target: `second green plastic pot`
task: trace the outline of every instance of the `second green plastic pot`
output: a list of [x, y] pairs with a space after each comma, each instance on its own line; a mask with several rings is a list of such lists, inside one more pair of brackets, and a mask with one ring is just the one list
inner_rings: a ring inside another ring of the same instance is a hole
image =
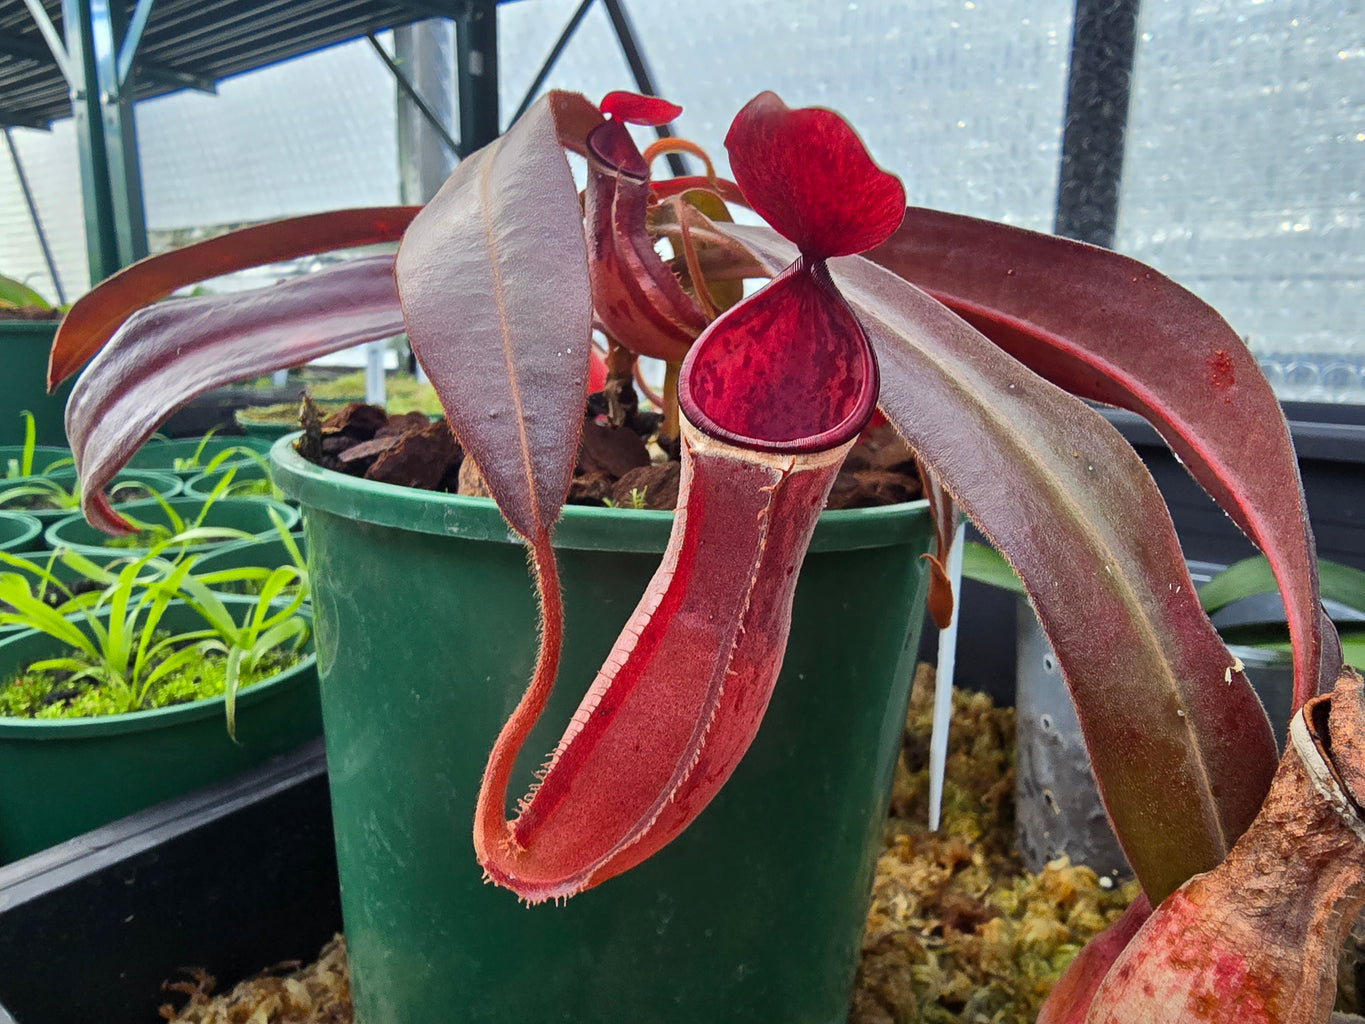
[[[292, 530], [300, 520], [298, 511], [283, 503], [257, 498], [223, 498], [213, 502], [204, 518], [202, 526], [236, 529], [256, 538], [267, 538], [276, 534], [270, 511], [280, 517], [284, 529]], [[70, 548], [92, 557], [106, 557], [111, 554], [140, 555], [151, 550], [145, 546], [112, 546], [107, 543], [108, 537], [87, 523], [80, 513], [59, 520], [46, 529], [45, 538], [49, 546]], [[170, 526], [171, 520], [157, 501], [143, 501], [121, 506], [118, 511], [127, 516], [146, 523]], [[205, 503], [203, 499], [194, 497], [173, 497], [166, 502], [187, 525], [198, 516]], [[208, 542], [188, 546], [187, 552], [208, 551], [223, 542]], [[168, 556], [178, 552], [179, 548], [168, 551]], [[235, 538], [230, 542], [239, 542], [242, 538]]]
[[[294, 556], [283, 540], [275, 535], [263, 539], [223, 545], [197, 558], [194, 571], [200, 577], [220, 571], [248, 568], [273, 569], [294, 564]], [[230, 593], [256, 592], [242, 583], [234, 581], [216, 586], [219, 591]], [[306, 544], [302, 535], [291, 535], [301, 554], [306, 552]]]
[[[149, 441], [130, 457], [127, 463], [128, 467], [175, 473], [185, 479], [202, 474], [213, 459], [227, 448], [242, 448], [262, 454], [269, 450], [270, 440], [241, 436], [212, 436]], [[230, 465], [257, 465], [257, 461], [245, 452], [226, 459], [218, 468]]]
[[[530, 678], [536, 651], [536, 606], [525, 553], [490, 502], [360, 481], [304, 463], [285, 438], [271, 450], [275, 481], [305, 509], [337, 852], [357, 1024], [412, 1024], [435, 1021], [714, 1024], [831, 1024], [845, 1020], [908, 695], [925, 591], [922, 556], [933, 531], [923, 503], [827, 514], [821, 520], [802, 574], [784, 667], [758, 737], [721, 794], [677, 840], [640, 866], [558, 906], [523, 907], [510, 892], [483, 884], [470, 842], [474, 803], [488, 750]], [[567, 615], [563, 663], [549, 710], [526, 746], [518, 777], [525, 786], [553, 746], [651, 578], [671, 527], [672, 514], [569, 507], [555, 532]]]
[[25, 513], [0, 511], [0, 550], [18, 551], [30, 546], [39, 536], [42, 530], [42, 525], [36, 518]]
[[[116, 474], [108, 489], [115, 506], [123, 506], [133, 502], [149, 500], [148, 493], [153, 493], [165, 498], [177, 497], [182, 491], [183, 481], [172, 474], [126, 469]], [[74, 468], [56, 470], [43, 476], [23, 477], [0, 481], [0, 501], [9, 490], [39, 485], [42, 480], [52, 480], [69, 492], [76, 489], [77, 475]], [[74, 514], [79, 510], [72, 508], [31, 509], [24, 508], [24, 512], [39, 520], [45, 528]], [[140, 484], [131, 497], [125, 488], [129, 484]]]
[[239, 464], [229, 468], [221, 468], [209, 473], [203, 473], [185, 480], [183, 494], [207, 499], [230, 471], [233, 476], [223, 496], [232, 497], [279, 497], [271, 484], [268, 469], [253, 463]]
[[47, 392], [47, 373], [50, 350], [59, 324], [56, 320], [9, 320], [0, 322], [0, 373], [0, 445], [21, 445], [24, 441], [26, 427], [20, 413], [26, 409], [33, 414], [37, 443], [43, 445], [65, 445], [64, 410], [72, 385], [72, 380], [64, 381], [52, 395]]
[[[31, 471], [35, 474], [42, 474], [55, 465], [70, 467], [74, 465], [70, 449], [62, 446], [54, 445], [35, 445], [31, 452]], [[0, 445], [0, 486], [9, 480], [20, 478], [25, 447], [21, 444], [9, 445]], [[3, 476], [10, 473], [12, 467], [14, 471], [13, 476]]]
[[[228, 777], [314, 739], [321, 730], [314, 656], [310, 655], [294, 667], [237, 694], [236, 743], [227, 735], [222, 697], [154, 710], [93, 718], [40, 720], [0, 718], [0, 816], [0, 864], [5, 864], [149, 806]], [[30, 630], [0, 642], [0, 677], [6, 677], [31, 660], [55, 656], [62, 648], [60, 641]], [[189, 629], [200, 620], [184, 606], [172, 606], [164, 618], [169, 629]], [[225, 598], [244, 611], [249, 605], [241, 599]]]

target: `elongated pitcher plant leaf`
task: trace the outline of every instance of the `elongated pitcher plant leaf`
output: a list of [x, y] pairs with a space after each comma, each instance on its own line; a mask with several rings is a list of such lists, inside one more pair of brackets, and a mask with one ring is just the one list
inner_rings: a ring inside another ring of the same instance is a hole
[[[1054, 648], [1074, 698], [1106, 806], [1131, 864], [1154, 903], [1195, 873], [1216, 865], [1256, 814], [1274, 771], [1277, 752], [1265, 712], [1200, 607], [1163, 500], [1132, 448], [1092, 409], [1031, 372], [925, 293], [862, 257], [832, 261], [831, 272], [873, 341], [882, 370], [881, 408], [951, 496], [995, 546], [1009, 554]], [[723, 226], [773, 268], [790, 258], [792, 248], [763, 229]]]
[[394, 267], [412, 348], [434, 386], [454, 432], [478, 466], [493, 497], [513, 528], [528, 539], [546, 533], [558, 515], [570, 483], [581, 428], [590, 358], [592, 304], [578, 195], [555, 129], [553, 103], [542, 98], [504, 136], [465, 160], [413, 223], [399, 248]]
[[239, 230], [138, 261], [107, 279], [72, 306], [62, 323], [49, 358], [49, 387], [54, 387], [85, 364], [135, 311], [183, 287], [236, 271], [326, 251], [397, 241], [419, 209], [416, 205], [342, 210], [279, 220]]
[[114, 334], [74, 385], [66, 410], [66, 429], [82, 484], [82, 508], [91, 524], [110, 532], [129, 532], [130, 526], [111, 506], [103, 488], [168, 415], [193, 397], [234, 380], [304, 363], [324, 354], [403, 331], [403, 322], [393, 281], [392, 256], [360, 258], [282, 285], [218, 296], [168, 301], [138, 311]]
[[1114, 252], [1006, 225], [912, 207], [899, 231], [868, 256], [938, 298], [1021, 362], [1074, 395], [1135, 411], [1149, 420], [1196, 479], [1267, 556], [1284, 591], [1296, 654], [1295, 707], [1335, 680], [1340, 660], [1323, 656], [1324, 619], [1320, 613], [1313, 543], [1295, 456], [1283, 411], [1245, 344], [1221, 316], [1199, 298], [1151, 268]]

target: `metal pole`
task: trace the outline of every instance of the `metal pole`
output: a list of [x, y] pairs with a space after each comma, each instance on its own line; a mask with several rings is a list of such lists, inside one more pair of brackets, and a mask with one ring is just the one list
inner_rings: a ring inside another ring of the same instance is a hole
[[583, 0], [561, 33], [524, 96], [510, 122], [515, 123], [528, 109], [590, 7], [596, 0]]
[[91, 282], [97, 282], [119, 269], [118, 249], [107, 170], [107, 159], [95, 64], [94, 48], [91, 39], [89, 0], [63, 0], [62, 9], [68, 59], [68, 80], [80, 166], [87, 252]]
[[57, 267], [50, 248], [37, 206], [29, 185], [15, 144], [7, 126], [4, 130], [4, 136], [12, 161], [16, 176], [28, 208], [37, 239], [58, 299], [58, 305], [64, 306], [68, 303]]
[[460, 157], [467, 157], [500, 135], [498, 84], [497, 20], [495, 0], [465, 0], [455, 16], [457, 47], [457, 63], [456, 68], [459, 114]]
[[[131, 84], [119, 72], [121, 43], [127, 30], [126, 9], [114, 0], [91, 0], [92, 34], [108, 165], [107, 164], [120, 265], [127, 265], [146, 256], [148, 251]], [[140, 39], [140, 31], [136, 39], [131, 39], [126, 55], [128, 67], [134, 68], [135, 46]], [[145, 18], [151, 7], [144, 0], [139, 12]]]
[[[406, 204], [423, 204], [433, 197], [449, 175], [459, 157], [459, 147], [445, 127], [456, 117], [454, 32], [449, 20], [431, 19], [394, 29], [394, 75], [406, 68], [407, 75], [400, 78], [400, 90], [406, 80], [412, 91], [403, 90], [397, 98], [397, 134], [400, 198]], [[408, 344], [407, 368], [420, 382], [425, 378]]]
[[[410, 104], [421, 116], [431, 131], [435, 133], [448, 149], [452, 156], [459, 156], [460, 146], [446, 128], [443, 119], [423, 97], [413, 83], [409, 81], [396, 61], [386, 53], [373, 32], [367, 38], [392, 75], [402, 95], [399, 101], [400, 161], [403, 161], [403, 135], [411, 129], [405, 129], [404, 102]], [[416, 44], [399, 42], [404, 37], [411, 38], [414, 30], [422, 27], [427, 23], [419, 23], [413, 26], [394, 28], [395, 50], [401, 57], [405, 48], [415, 49]], [[432, 196], [428, 194], [419, 199], [404, 198], [404, 202], [424, 202]]]
[[148, 253], [131, 93], [117, 77], [118, 46], [117, 33], [122, 31], [108, 0], [61, 0], [66, 41], [67, 69], [80, 162], [88, 260], [92, 282], [97, 282]]
[[1105, 247], [1112, 246], [1116, 233], [1129, 102], [1136, 47], [1136, 29], [1140, 0], [1077, 0], [1076, 4], [1054, 233]]
[[[657, 96], [658, 92], [622, 0], [603, 0], [623, 54], [641, 92], [651, 96]], [[680, 153], [668, 153], [667, 158], [670, 168], [676, 177], [688, 174], [687, 164]], [[655, 128], [659, 138], [672, 137], [672, 131], [666, 125]]]

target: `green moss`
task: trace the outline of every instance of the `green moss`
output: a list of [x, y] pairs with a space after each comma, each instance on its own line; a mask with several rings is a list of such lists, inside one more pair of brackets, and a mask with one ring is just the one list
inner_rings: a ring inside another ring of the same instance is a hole
[[171, 538], [172, 534], [170, 530], [164, 527], [155, 526], [147, 529], [124, 535], [106, 537], [102, 539], [101, 545], [108, 548], [119, 549], [144, 549], [153, 547]]
[[[413, 377], [405, 375], [390, 375], [385, 380], [386, 409], [390, 412], [418, 411], [431, 415], [439, 415], [442, 411], [434, 389], [430, 383], [420, 383]], [[365, 392], [365, 373], [360, 371], [309, 385], [308, 389], [314, 400], [323, 403], [361, 401]]]
[[[75, 681], [71, 673], [47, 670], [19, 672], [6, 680], [0, 690], [0, 716], [36, 719], [85, 718], [172, 706], [224, 694], [226, 658], [218, 652], [208, 652], [203, 658], [155, 683], [138, 706], [132, 708], [133, 695], [125, 684], [88, 677]], [[305, 656], [296, 652], [278, 651], [269, 653], [253, 671], [242, 670], [239, 690], [264, 680], [298, 663]]]
[[901, 1024], [905, 1022], [1029, 1024], [1059, 975], [1088, 940], [1116, 919], [1138, 891], [1135, 883], [1115, 885], [1085, 867], [1055, 861], [1037, 875], [1024, 871], [1013, 849], [1014, 709], [995, 707], [986, 695], [955, 691], [940, 831], [928, 832], [928, 747], [932, 709], [932, 670], [922, 665], [915, 684], [867, 925], [849, 1024]]

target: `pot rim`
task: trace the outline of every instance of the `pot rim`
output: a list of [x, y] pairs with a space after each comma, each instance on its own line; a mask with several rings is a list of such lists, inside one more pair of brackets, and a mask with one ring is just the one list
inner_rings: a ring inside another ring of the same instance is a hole
[[[62, 534], [66, 527], [77, 524], [86, 526], [84, 513], [77, 511], [56, 520], [43, 531], [44, 539], [50, 548], [67, 548], [89, 555], [92, 551], [102, 553], [113, 551], [116, 555], [146, 555], [149, 547], [107, 548], [97, 543], [69, 539]], [[293, 530], [299, 522], [299, 512], [285, 503], [266, 498], [245, 498], [223, 497], [214, 502], [214, 507], [243, 507], [251, 505], [272, 507], [281, 517], [287, 530]], [[166, 503], [177, 510], [182, 506], [197, 510], [204, 505], [205, 497], [182, 493], [165, 498]], [[144, 509], [160, 509], [160, 503], [155, 498], [119, 505], [119, 512], [134, 518]], [[189, 545], [183, 550], [188, 554], [200, 553], [212, 550], [224, 542], [212, 541]], [[275, 534], [273, 525], [268, 525], [251, 535], [259, 539], [268, 539]]]
[[[166, 499], [184, 496], [183, 480], [170, 472], [124, 468], [111, 479], [109, 486], [122, 482], [132, 482], [146, 484]], [[56, 480], [64, 484], [76, 480], [77, 474], [74, 467], [65, 467], [47, 474], [32, 474], [28, 476], [0, 480], [0, 494], [11, 487], [25, 486], [39, 480]], [[56, 520], [68, 518], [78, 511], [73, 509], [12, 509], [6, 506], [0, 506], [0, 511], [15, 511], [34, 516], [44, 523], [44, 530]], [[131, 502], [114, 502], [117, 507]], [[140, 502], [155, 499], [136, 499]]]
[[[524, 546], [524, 540], [510, 529], [492, 499], [445, 493], [370, 481], [322, 468], [303, 459], [292, 447], [302, 433], [296, 430], [274, 442], [269, 455], [276, 486], [308, 510], [317, 510], [366, 523], [427, 534]], [[553, 531], [553, 546], [558, 549], [662, 553], [672, 530], [674, 512], [566, 505]], [[924, 500], [870, 508], [826, 511], [821, 516], [809, 549], [811, 553], [883, 547], [921, 542], [929, 503]]]
[[22, 550], [23, 546], [37, 538], [43, 531], [43, 525], [38, 518], [26, 512], [16, 511], [0, 510], [0, 517], [6, 521], [16, 523], [21, 526], [21, 533], [9, 539], [0, 538], [0, 549], [8, 551], [15, 551]]

